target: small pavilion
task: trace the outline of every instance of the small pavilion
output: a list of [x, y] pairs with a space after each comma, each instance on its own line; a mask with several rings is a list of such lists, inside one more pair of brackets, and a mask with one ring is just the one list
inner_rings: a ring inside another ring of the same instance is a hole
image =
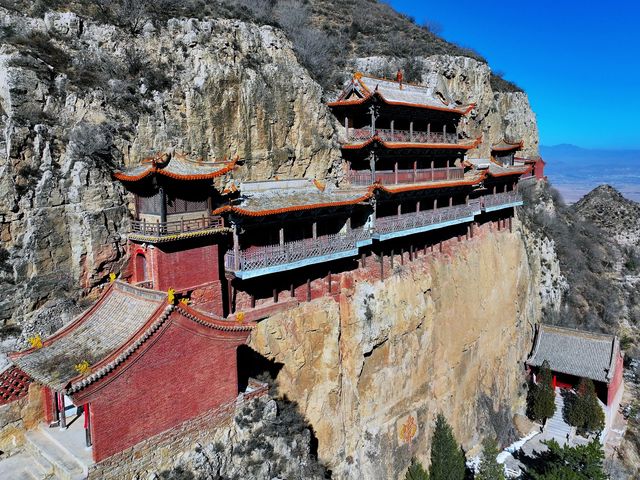
[[616, 336], [573, 329], [540, 324], [537, 330], [533, 351], [525, 364], [536, 373], [546, 360], [553, 374], [554, 387], [571, 389], [576, 388], [582, 378], [591, 379], [594, 383], [599, 398], [609, 411], [613, 413], [617, 411], [623, 392], [623, 354], [620, 349], [619, 341]]

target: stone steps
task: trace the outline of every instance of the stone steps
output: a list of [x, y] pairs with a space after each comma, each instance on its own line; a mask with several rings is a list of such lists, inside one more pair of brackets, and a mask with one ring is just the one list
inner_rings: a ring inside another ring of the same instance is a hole
[[13, 456], [0, 460], [0, 479], [7, 480], [44, 480], [48, 478], [52, 472], [52, 465], [45, 461], [40, 461], [33, 456], [25, 452], [22, 452]]
[[87, 469], [71, 452], [53, 438], [47, 431], [47, 427], [41, 426], [39, 429], [27, 432], [27, 449], [37, 461], [44, 465], [48, 464], [51, 466], [50, 471], [57, 478], [61, 480], [79, 480], [87, 478]]

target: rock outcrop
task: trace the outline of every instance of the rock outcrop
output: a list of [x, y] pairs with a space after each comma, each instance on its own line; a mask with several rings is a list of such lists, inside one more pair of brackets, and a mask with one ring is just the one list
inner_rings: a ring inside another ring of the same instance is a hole
[[[336, 478], [398, 478], [415, 454], [425, 462], [435, 415], [442, 411], [452, 424], [456, 435], [466, 449], [476, 446], [482, 436], [496, 434], [506, 441], [513, 437], [509, 425], [513, 414], [523, 407], [524, 360], [529, 350], [534, 324], [539, 317], [541, 304], [531, 264], [540, 258], [528, 258], [520, 233], [489, 232], [487, 228], [481, 235], [464, 244], [451, 256], [426, 256], [399, 268], [385, 281], [358, 282], [353, 290], [344, 290], [341, 302], [318, 300], [260, 322], [249, 343], [254, 349], [283, 366], [278, 376], [279, 391], [297, 402], [317, 435], [320, 459], [329, 465]], [[402, 429], [413, 421], [417, 429], [409, 437]]]

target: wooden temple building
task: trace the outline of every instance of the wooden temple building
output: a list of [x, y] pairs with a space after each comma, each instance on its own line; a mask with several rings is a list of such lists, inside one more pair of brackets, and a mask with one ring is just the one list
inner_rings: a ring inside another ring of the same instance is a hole
[[537, 330], [533, 349], [525, 364], [536, 374], [545, 361], [553, 373], [553, 387], [561, 389], [575, 389], [583, 378], [592, 380], [596, 388], [596, 392], [604, 408], [606, 421], [608, 427], [620, 404], [623, 392], [623, 354], [620, 348], [619, 340], [616, 336], [554, 326], [539, 324]]
[[[11, 356], [17, 372], [44, 386], [47, 395], [46, 420], [65, 428], [66, 406], [71, 404], [85, 415], [86, 436], [96, 462], [235, 398], [248, 381], [239, 378], [237, 347], [245, 342], [253, 325], [281, 307], [336, 293], [331, 274], [355, 271], [376, 260], [390, 257], [393, 267], [394, 252], [411, 252], [451, 237], [472, 237], [476, 224], [496, 221], [510, 226], [515, 207], [523, 204], [517, 187], [521, 177], [531, 175], [535, 164], [514, 157], [522, 142], [496, 144], [488, 160], [466, 158], [482, 139], [464, 137], [463, 121], [475, 106], [454, 104], [428, 88], [355, 74], [337, 100], [329, 104], [340, 125], [339, 134], [344, 160], [344, 174], [336, 186], [324, 179], [296, 179], [249, 182], [233, 181], [239, 161], [205, 162], [176, 153], [159, 155], [114, 175], [131, 194], [135, 208], [129, 234], [130, 266], [117, 281], [112, 281], [94, 306], [40, 345]], [[118, 421], [134, 404], [137, 411], [133, 422]], [[326, 290], [317, 286], [328, 279]]]

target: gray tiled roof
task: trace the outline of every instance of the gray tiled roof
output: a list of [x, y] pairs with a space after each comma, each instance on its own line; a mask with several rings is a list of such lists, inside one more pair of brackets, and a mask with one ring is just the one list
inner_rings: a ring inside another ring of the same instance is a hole
[[545, 325], [539, 325], [533, 353], [527, 361], [528, 365], [538, 367], [542, 365], [545, 360], [549, 362], [551, 370], [596, 381], [608, 383], [614, 375], [615, 359], [619, 352], [619, 345], [616, 336]]
[[395, 81], [376, 78], [364, 75], [360, 80], [372, 93], [377, 88], [379, 93], [387, 100], [391, 102], [399, 102], [420, 105], [427, 105], [440, 108], [448, 108], [455, 109], [460, 107], [452, 102], [447, 102], [437, 97], [433, 88], [414, 85], [404, 83], [401, 90], [399, 83]]
[[150, 318], [158, 308], [166, 304], [166, 295], [137, 288], [118, 281], [113, 284], [111, 293], [104, 296], [90, 309], [85, 312], [74, 322], [60, 331], [61, 335], [53, 340], [49, 346], [45, 341], [45, 346], [12, 360], [17, 366], [38, 381], [58, 391], [62, 390], [72, 378], [79, 376], [74, 366], [86, 360], [90, 365], [94, 365], [108, 356], [128, 341]]
[[244, 193], [238, 199], [233, 201], [232, 205], [244, 210], [258, 212], [316, 205], [355, 201], [367, 194], [368, 188], [357, 188], [339, 189], [327, 184], [322, 191], [310, 180], [300, 180], [294, 186], [287, 180], [283, 181], [255, 182], [262, 187], [257, 189], [252, 183], [243, 183], [239, 190]]
[[490, 174], [495, 175], [508, 174], [506, 173], [515, 174], [520, 174], [525, 172], [529, 167], [523, 164], [510, 166], [503, 166], [489, 159], [467, 158], [466, 160], [473, 165], [476, 169], [484, 169], [488, 170]]

